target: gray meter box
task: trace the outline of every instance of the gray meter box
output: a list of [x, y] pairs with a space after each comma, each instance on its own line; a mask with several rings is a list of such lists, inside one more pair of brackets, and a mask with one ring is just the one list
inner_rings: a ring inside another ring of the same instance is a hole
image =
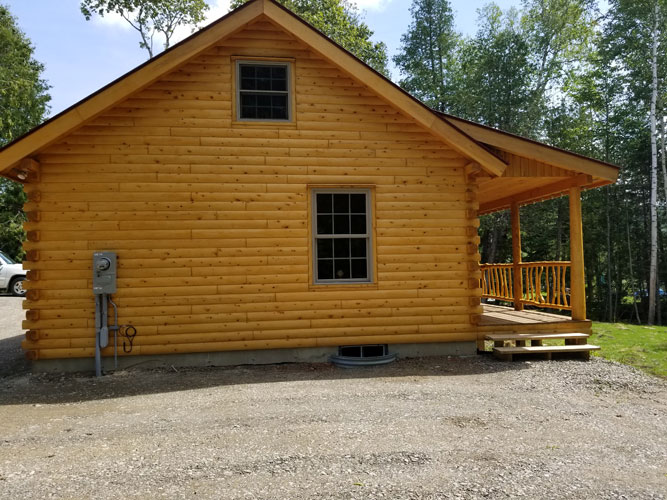
[[102, 251], [93, 253], [93, 290], [94, 294], [111, 294], [116, 293], [117, 265], [117, 257], [115, 252]]

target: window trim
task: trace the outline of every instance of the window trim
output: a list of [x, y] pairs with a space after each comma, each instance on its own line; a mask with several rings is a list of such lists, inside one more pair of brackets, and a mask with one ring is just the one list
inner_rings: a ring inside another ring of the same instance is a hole
[[[293, 111], [294, 94], [292, 61], [281, 59], [277, 60], [255, 59], [234, 59], [234, 101], [235, 105], [234, 116], [234, 121], [240, 123], [265, 123], [282, 124], [294, 122], [294, 109]], [[273, 94], [283, 93], [287, 95], [287, 119], [263, 118], [241, 118], [241, 76], [240, 65], [245, 65], [268, 66], [284, 66], [286, 69], [287, 87], [287, 91], [248, 91], [251, 92]]]
[[[334, 285], [342, 285], [346, 286], [374, 284], [375, 275], [374, 254], [373, 247], [375, 228], [373, 214], [373, 190], [369, 187], [315, 187], [310, 189], [310, 202], [309, 213], [311, 224], [311, 240], [310, 265], [312, 272], [312, 284], [329, 286]], [[359, 237], [359, 235], [346, 234], [342, 235], [326, 235], [318, 236], [317, 231], [317, 194], [354, 194], [365, 193], [366, 215], [366, 232], [364, 237], [366, 241], [367, 278], [361, 279], [318, 279], [318, 268], [317, 239], [330, 239]]]

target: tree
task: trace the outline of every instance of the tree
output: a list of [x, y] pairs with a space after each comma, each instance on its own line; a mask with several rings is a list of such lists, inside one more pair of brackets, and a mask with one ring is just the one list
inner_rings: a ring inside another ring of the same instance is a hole
[[[535, 71], [531, 86], [533, 94], [530, 105], [538, 107], [545, 104], [545, 99], [552, 95], [558, 96], [560, 88], [566, 84], [565, 79], [574, 75], [581, 69], [581, 62], [587, 58], [591, 49], [591, 44], [595, 31], [597, 12], [597, 0], [523, 0], [523, 13], [521, 19], [522, 29], [530, 47], [530, 58]], [[544, 112], [544, 108], [530, 110], [533, 116]]]
[[664, 0], [613, 0], [610, 6], [609, 21], [606, 28], [606, 41], [614, 64], [631, 76], [628, 88], [630, 98], [645, 110], [648, 122], [650, 143], [650, 178], [649, 182], [650, 198], [649, 206], [650, 244], [647, 323], [654, 324], [658, 286], [658, 214], [657, 195], [658, 183], [657, 174], [658, 162], [657, 139], [657, 103], [660, 92], [659, 81], [664, 80], [665, 64], [664, 50], [660, 50], [667, 34], [663, 17], [667, 4]]
[[[375, 42], [371, 39], [374, 33], [364, 22], [355, 4], [347, 0], [277, 0], [283, 5], [298, 15], [311, 25], [376, 70], [388, 76], [387, 62], [388, 62], [386, 45], [382, 42]], [[247, 0], [232, 0], [230, 8], [236, 8], [244, 4]]]
[[[40, 77], [45, 67], [33, 58], [33, 47], [23, 32], [17, 27], [16, 21], [6, 6], [0, 5], [0, 146], [3, 146], [24, 134], [41, 122], [49, 109], [48, 104], [50, 97], [48, 93], [49, 85]], [[0, 177], [0, 248], [14, 258], [20, 260], [22, 253], [21, 244], [25, 237], [22, 227], [25, 216], [21, 207], [26, 200], [22, 185]]]
[[40, 122], [49, 109], [48, 104], [50, 97], [47, 92], [50, 86], [40, 77], [45, 67], [33, 58], [33, 48], [24, 33], [17, 27], [16, 22], [6, 6], [0, 5], [0, 147], [4, 145], [27, 132]]
[[106, 14], [114, 13], [120, 15], [133, 28], [138, 31], [141, 37], [140, 47], [147, 50], [150, 59], [154, 56], [153, 41], [155, 34], [160, 34], [164, 39], [164, 50], [168, 49], [175, 30], [179, 26], [193, 26], [193, 29], [205, 19], [205, 12], [210, 8], [204, 0], [82, 0], [80, 8], [87, 21], [94, 15], [98, 15], [102, 17]]
[[434, 109], [446, 112], [451, 106], [450, 99], [457, 60], [458, 45], [461, 37], [454, 29], [454, 19], [449, 0], [414, 0], [411, 7], [412, 21], [406, 33], [402, 35], [400, 52], [393, 59], [403, 76], [399, 83], [400, 86]]
[[474, 38], [466, 40], [460, 52], [460, 74], [456, 91], [454, 112], [475, 121], [510, 132], [531, 136], [535, 135], [536, 127], [539, 122], [528, 114], [532, 98], [531, 86], [536, 70], [530, 60], [530, 46], [521, 25], [519, 12], [513, 8], [504, 13], [495, 4], [490, 4], [480, 10], [478, 22], [479, 28]]

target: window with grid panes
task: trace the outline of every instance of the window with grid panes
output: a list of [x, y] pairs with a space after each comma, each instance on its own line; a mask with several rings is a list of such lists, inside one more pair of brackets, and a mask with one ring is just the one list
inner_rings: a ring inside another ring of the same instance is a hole
[[371, 243], [370, 190], [356, 190], [314, 190], [313, 222], [314, 250], [314, 271], [316, 283], [371, 282]]
[[290, 100], [289, 91], [289, 63], [255, 62], [237, 61], [237, 112], [239, 120], [256, 120], [265, 121], [269, 120], [286, 121], [290, 120], [289, 104]]

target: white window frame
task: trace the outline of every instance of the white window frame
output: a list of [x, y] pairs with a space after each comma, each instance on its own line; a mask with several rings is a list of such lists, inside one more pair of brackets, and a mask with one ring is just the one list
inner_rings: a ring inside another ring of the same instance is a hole
[[[314, 284], [363, 284], [372, 283], [374, 278], [373, 273], [373, 264], [372, 217], [371, 188], [315, 188], [311, 190], [311, 199], [312, 251], [313, 280]], [[317, 194], [365, 194], [366, 216], [366, 233], [362, 235], [360, 234], [341, 234], [319, 235], [317, 229]], [[339, 238], [365, 238], [366, 242], [366, 250], [367, 278], [333, 279], [319, 279], [318, 274], [318, 258], [317, 241], [320, 239], [337, 239]]]
[[[292, 121], [292, 112], [291, 105], [293, 97], [292, 93], [291, 76], [291, 66], [290, 62], [280, 61], [248, 60], [235, 60], [236, 86], [236, 94], [235, 98], [236, 106], [236, 120], [246, 122], [274, 122], [283, 123]], [[287, 118], [283, 119], [267, 118], [241, 118], [241, 93], [246, 92], [256, 94], [282, 94], [287, 95]], [[249, 90], [245, 91], [241, 89], [241, 72], [240, 68], [242, 65], [265, 66], [283, 66], [286, 70], [286, 86], [287, 90], [283, 91]]]

